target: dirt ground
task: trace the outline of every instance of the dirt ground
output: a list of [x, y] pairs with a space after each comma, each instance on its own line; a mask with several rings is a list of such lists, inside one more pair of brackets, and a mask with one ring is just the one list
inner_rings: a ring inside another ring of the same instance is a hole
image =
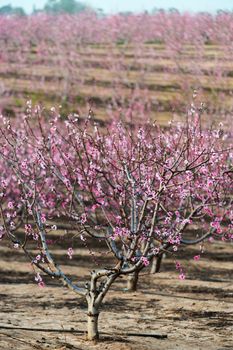
[[[13, 251], [1, 242], [0, 249], [0, 350], [22, 350], [41, 349], [63, 350], [67, 349], [120, 350], [200, 350], [233, 350], [233, 245], [222, 242], [217, 242], [209, 245], [199, 261], [195, 262], [192, 257], [198, 252], [198, 247], [189, 249], [180, 254], [179, 260], [185, 269], [187, 277], [184, 281], [179, 280], [174, 261], [170, 259], [165, 259], [160, 273], [156, 275], [149, 275], [149, 271], [145, 270], [140, 278], [138, 292], [134, 293], [125, 292], [126, 282], [123, 278], [115, 283], [105, 300], [101, 314], [99, 327], [101, 334], [101, 341], [96, 344], [85, 341], [86, 319], [86, 308], [85, 301], [68, 290], [60, 286], [59, 282], [45, 278], [46, 287], [42, 289], [35, 284], [33, 270], [21, 251]], [[96, 268], [95, 263], [90, 256], [86, 248], [75, 249], [74, 259], [70, 260], [65, 257], [64, 248], [58, 246], [54, 251], [56, 258], [61, 261], [65, 271], [69, 271], [76, 281], [82, 283], [88, 279], [88, 274], [91, 269]], [[157, 339], [152, 336], [156, 334], [167, 335], [167, 339]], [[108, 257], [104, 257], [102, 266], [107, 266]], [[146, 337], [142, 334], [151, 335]]]

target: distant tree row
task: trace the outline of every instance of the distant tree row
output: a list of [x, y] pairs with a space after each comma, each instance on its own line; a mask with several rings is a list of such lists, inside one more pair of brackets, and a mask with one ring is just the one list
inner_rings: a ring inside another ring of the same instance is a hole
[[79, 13], [87, 10], [91, 8], [85, 4], [85, 3], [74, 0], [48, 0], [44, 7], [43, 12], [52, 13], [50, 14], [68, 13], [70, 14]]
[[[43, 9], [37, 9], [34, 6], [33, 13], [44, 12], [51, 14], [55, 14], [66, 13], [73, 14], [82, 12], [87, 10], [91, 8], [90, 7], [84, 3], [74, 0], [48, 0]], [[26, 15], [26, 14], [23, 8], [19, 7], [12, 7], [11, 4], [0, 7], [0, 15], [18, 15], [22, 16]]]
[[[74, 14], [89, 10], [94, 10], [84, 2], [73, 0], [48, 0], [43, 9], [37, 9], [35, 5], [33, 9], [33, 14], [39, 13], [43, 12], [51, 14], [59, 14], [63, 13]], [[0, 7], [0, 15], [12, 15], [25, 16], [26, 14], [22, 7], [12, 7], [11, 4]], [[159, 8], [155, 8], [150, 11], [144, 11], [149, 14], [149, 13], [154, 14], [160, 12], [180, 13], [176, 8], [171, 8], [167, 10]], [[105, 12], [100, 8], [95, 9], [96, 13], [103, 16]], [[121, 16], [122, 15], [128, 16], [134, 13], [130, 11], [120, 12]], [[230, 11], [218, 10], [217, 13], [219, 14], [223, 13], [232, 12]]]
[[26, 15], [26, 14], [23, 8], [19, 7], [13, 7], [9, 4], [10, 5], [7, 5], [0, 7], [0, 15], [17, 15], [22, 16]]

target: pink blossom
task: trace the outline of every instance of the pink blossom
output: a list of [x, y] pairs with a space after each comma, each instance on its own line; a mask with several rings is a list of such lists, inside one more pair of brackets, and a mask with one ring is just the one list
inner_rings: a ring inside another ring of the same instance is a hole
[[87, 220], [87, 216], [86, 213], [83, 213], [81, 216], [81, 224], [85, 224]]
[[46, 216], [47, 215], [43, 214], [41, 216], [41, 222], [44, 223], [46, 222]]
[[68, 255], [71, 260], [74, 253], [73, 249], [71, 246], [69, 249], [68, 247], [67, 254]]
[[45, 287], [45, 283], [42, 281], [38, 283], [38, 285], [40, 288], [44, 288]]
[[37, 273], [35, 277], [35, 281], [37, 282], [39, 287], [42, 288], [46, 287], [45, 286], [45, 283], [44, 283], [42, 278], [40, 274], [41, 273]]
[[185, 280], [186, 277], [184, 273], [181, 273], [179, 276], [180, 281], [181, 280]]
[[14, 207], [13, 202], [8, 202], [8, 207], [9, 209], [13, 209]]
[[144, 266], [148, 266], [149, 264], [149, 260], [145, 257], [141, 257], [140, 259]]
[[196, 255], [196, 257], [195, 255], [193, 259], [196, 261], [199, 261], [200, 259], [200, 255]]

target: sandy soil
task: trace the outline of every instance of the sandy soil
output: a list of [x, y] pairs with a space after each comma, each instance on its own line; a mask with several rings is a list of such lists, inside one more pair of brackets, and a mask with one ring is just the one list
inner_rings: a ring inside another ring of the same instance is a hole
[[[173, 260], [167, 258], [164, 262], [161, 273], [154, 275], [148, 275], [149, 271], [144, 271], [140, 279], [138, 292], [130, 294], [124, 290], [126, 283], [123, 279], [115, 283], [106, 298], [100, 318], [101, 342], [96, 344], [85, 341], [86, 317], [86, 308], [85, 301], [59, 285], [59, 282], [46, 278], [46, 288], [40, 290], [34, 282], [34, 276], [30, 265], [21, 252], [16, 251], [14, 255], [9, 248], [1, 243], [0, 250], [0, 350], [22, 350], [41, 349], [63, 350], [67, 349], [150, 350], [203, 350], [233, 350], [233, 246], [222, 242], [218, 242], [211, 245], [198, 262], [194, 262], [192, 258], [197, 252], [198, 247], [187, 250], [182, 254], [179, 260], [185, 268], [187, 276], [186, 280], [180, 282]], [[70, 272], [77, 282], [87, 280], [89, 271], [95, 266], [86, 249], [76, 250], [74, 260], [67, 260], [62, 247], [57, 247], [54, 252], [58, 259], [66, 264], [65, 270]], [[151, 336], [143, 337], [142, 333], [168, 335], [168, 339], [156, 339]], [[16, 327], [33, 329], [35, 330], [11, 329]], [[104, 257], [103, 266], [106, 266], [108, 258]], [[130, 336], [126, 333], [136, 333], [137, 336]], [[83, 268], [79, 267], [81, 260]]]

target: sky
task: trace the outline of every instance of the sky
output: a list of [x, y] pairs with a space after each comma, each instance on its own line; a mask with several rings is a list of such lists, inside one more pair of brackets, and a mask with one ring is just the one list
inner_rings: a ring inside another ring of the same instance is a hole
[[[107, 13], [112, 13], [122, 11], [134, 11], [138, 12], [146, 10], [150, 10], [154, 8], [162, 8], [167, 9], [172, 8], [176, 8], [181, 11], [189, 11], [193, 12], [202, 11], [214, 12], [219, 9], [226, 10], [233, 10], [233, 0], [87, 0], [82, 2], [84, 2], [96, 8], [101, 8]], [[13, 6], [20, 6], [24, 8], [27, 12], [31, 11], [34, 5], [38, 8], [42, 8], [46, 2], [46, 0], [0, 0], [0, 7], [9, 4]]]

